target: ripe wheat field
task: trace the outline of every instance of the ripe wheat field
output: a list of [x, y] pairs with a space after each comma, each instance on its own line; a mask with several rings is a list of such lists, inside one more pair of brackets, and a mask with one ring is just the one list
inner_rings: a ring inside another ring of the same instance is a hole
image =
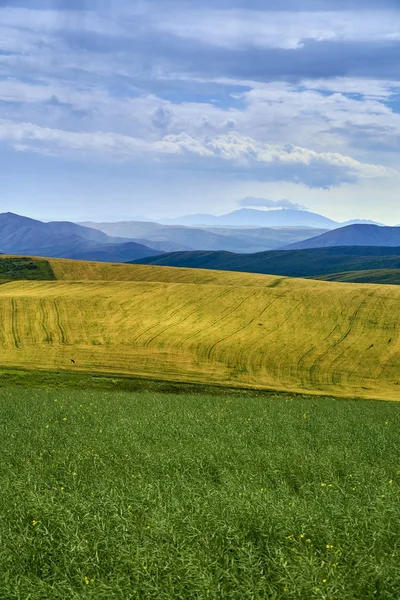
[[49, 260], [57, 281], [15, 281], [0, 285], [0, 346], [2, 366], [121, 374], [161, 379], [334, 395], [400, 400], [400, 288], [396, 286], [348, 284], [296, 279], [273, 276], [129, 265], [119, 265], [62, 260]]

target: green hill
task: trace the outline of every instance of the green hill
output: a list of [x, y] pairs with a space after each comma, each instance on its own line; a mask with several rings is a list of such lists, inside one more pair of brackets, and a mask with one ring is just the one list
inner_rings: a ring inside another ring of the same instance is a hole
[[369, 270], [351, 271], [318, 277], [319, 280], [342, 282], [363, 283], [370, 284], [372, 283], [381, 284], [400, 285], [400, 269], [376, 269], [374, 270]]
[[[400, 269], [400, 247], [350, 247], [318, 248], [302, 250], [294, 250], [272, 251], [244, 255], [225, 252], [177, 252], [155, 257], [150, 257], [132, 262], [132, 264], [141, 264], [234, 271], [287, 276], [293, 277], [326, 279], [342, 281], [345, 273], [350, 274], [344, 281], [361, 281], [359, 271], [369, 271], [367, 283], [398, 283], [398, 279], [391, 271]], [[385, 270], [386, 274], [382, 277], [381, 270]], [[389, 269], [391, 274], [386, 273]]]

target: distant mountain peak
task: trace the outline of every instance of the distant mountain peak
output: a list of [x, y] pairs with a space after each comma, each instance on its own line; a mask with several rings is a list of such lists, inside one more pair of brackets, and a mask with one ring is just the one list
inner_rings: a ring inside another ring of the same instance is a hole
[[293, 226], [305, 226], [317, 228], [331, 229], [340, 225], [338, 223], [324, 216], [306, 210], [292, 209], [288, 208], [286, 209], [262, 210], [254, 208], [241, 208], [232, 212], [219, 216], [208, 214], [199, 214], [161, 220], [165, 224], [176, 224], [194, 226], [239, 227], [250, 226], [260, 227]]
[[373, 224], [354, 224], [333, 230], [313, 238], [287, 246], [289, 250], [349, 246], [361, 246], [400, 247], [400, 227], [395, 227], [381, 226]]

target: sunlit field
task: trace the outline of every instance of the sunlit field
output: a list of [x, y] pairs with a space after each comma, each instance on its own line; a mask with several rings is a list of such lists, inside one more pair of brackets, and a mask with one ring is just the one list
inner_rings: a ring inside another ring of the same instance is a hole
[[399, 350], [400, 286], [348, 284], [270, 276], [135, 265], [123, 265], [51, 259], [47, 264], [57, 281], [10, 281], [0, 286], [0, 337], [1, 365], [9, 368], [42, 369], [134, 376], [195, 383], [295, 392], [396, 400], [400, 399], [399, 374]]
[[5, 388], [0, 388], [0, 423], [2, 443], [0, 447], [0, 599], [56, 600], [101, 599], [284, 599], [397, 600], [400, 595], [400, 503], [400, 416], [398, 403], [278, 395], [224, 394], [163, 394], [152, 391], [128, 392], [99, 390]]

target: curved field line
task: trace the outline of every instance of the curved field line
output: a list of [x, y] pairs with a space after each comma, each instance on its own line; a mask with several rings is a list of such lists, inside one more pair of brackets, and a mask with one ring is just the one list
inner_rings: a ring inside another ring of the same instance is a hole
[[[208, 349], [206, 354], [208, 358], [211, 358], [211, 356], [216, 347], [223, 342], [224, 342], [244, 330], [255, 321], [255, 320], [261, 318], [258, 316], [256, 316], [242, 326], [223, 338], [222, 338], [218, 340], [210, 347]], [[255, 295], [258, 292], [256, 292], [250, 296], [249, 297], [249, 298]], [[281, 296], [276, 297], [276, 299], [286, 294], [283, 293]]]
[[66, 335], [61, 322], [60, 310], [59, 305], [59, 300], [54, 298], [53, 303], [54, 307], [56, 316], [56, 321], [58, 329], [59, 329], [60, 335], [61, 344], [65, 346], [66, 340]]
[[[368, 300], [374, 296], [379, 291], [375, 289], [365, 296], [349, 319], [348, 327], [338, 340], [335, 340], [333, 344], [317, 357], [311, 366], [309, 371], [311, 383], [315, 383], [314, 373], [319, 369], [324, 358], [328, 355], [330, 351], [339, 346], [346, 340], [352, 331], [354, 325], [360, 312], [367, 304]], [[340, 356], [330, 363], [330, 372], [334, 372], [333, 366]], [[357, 340], [354, 340], [350, 346], [355, 344]], [[370, 314], [371, 306], [369, 312]]]
[[[219, 318], [215, 321], [200, 330], [193, 333], [183, 338], [181, 338], [181, 342], [185, 342], [196, 337], [200, 334], [203, 334], [231, 316], [233, 314], [246, 302], [247, 302], [249, 298], [255, 295], [255, 293], [249, 296], [244, 298], [236, 305], [230, 309], [228, 313]], [[229, 289], [225, 293], [221, 294], [220, 298], [226, 295], [233, 290]]]
[[15, 298], [11, 298], [11, 324], [12, 336], [14, 345], [17, 349], [21, 349], [21, 340], [18, 333], [18, 322], [17, 324], [18, 316], [18, 311], [17, 302]]
[[[335, 358], [331, 364], [331, 369], [333, 372], [333, 368], [339, 361], [339, 365], [343, 360], [343, 354], [351, 348], [358, 342], [359, 338], [363, 335], [364, 329], [363, 329], [359, 335], [354, 339], [340, 355]], [[368, 316], [376, 309], [376, 305], [381, 301], [381, 298], [377, 298], [375, 302], [371, 307], [370, 305], [368, 312]], [[371, 297], [375, 294], [370, 294], [369, 297]], [[379, 289], [374, 292], [376, 293], [380, 290]]]
[[[248, 352], [249, 348], [253, 351], [255, 347], [260, 341], [264, 341], [269, 334], [274, 332], [274, 330], [267, 330], [267, 332], [264, 330], [260, 332], [260, 336], [256, 340], [252, 339], [249, 343], [241, 347], [239, 352], [237, 353], [240, 358], [244, 353]], [[253, 323], [260, 320], [265, 312], [274, 304], [281, 298], [285, 296], [287, 292], [283, 292], [283, 293], [276, 296], [255, 316], [246, 326], [248, 327]], [[240, 331], [235, 332], [240, 334]]]
[[45, 303], [44, 299], [39, 299], [39, 304], [40, 312], [42, 316], [41, 321], [42, 328], [44, 332], [45, 339], [49, 344], [53, 343], [53, 338], [51, 330], [48, 326], [48, 311], [46, 311], [45, 307]]
[[[158, 321], [143, 331], [139, 333], [136, 337], [132, 339], [132, 343], [136, 345], [137, 342], [142, 336], [151, 331], [160, 325], [160, 321]], [[193, 301], [189, 301], [182, 306], [175, 310], [168, 316], [168, 320], [169, 320], [181, 312], [186, 308], [192, 305], [193, 305]], [[201, 297], [201, 301], [202, 300], [210, 295], [208, 294], [203, 294], [205, 295]]]
[[[179, 320], [177, 322], [168, 324], [164, 329], [158, 332], [151, 338], [144, 343], [142, 347], [147, 347], [158, 337], [168, 330], [173, 327], [177, 327], [178, 326], [189, 319], [195, 314], [199, 312], [198, 304], [195, 310], [189, 313], [186, 317]], [[203, 305], [201, 305], [201, 309], [208, 305], [213, 303], [223, 296], [225, 292], [221, 292], [223, 293], [217, 295], [217, 297], [210, 300]], [[182, 311], [175, 311], [175, 316]]]

